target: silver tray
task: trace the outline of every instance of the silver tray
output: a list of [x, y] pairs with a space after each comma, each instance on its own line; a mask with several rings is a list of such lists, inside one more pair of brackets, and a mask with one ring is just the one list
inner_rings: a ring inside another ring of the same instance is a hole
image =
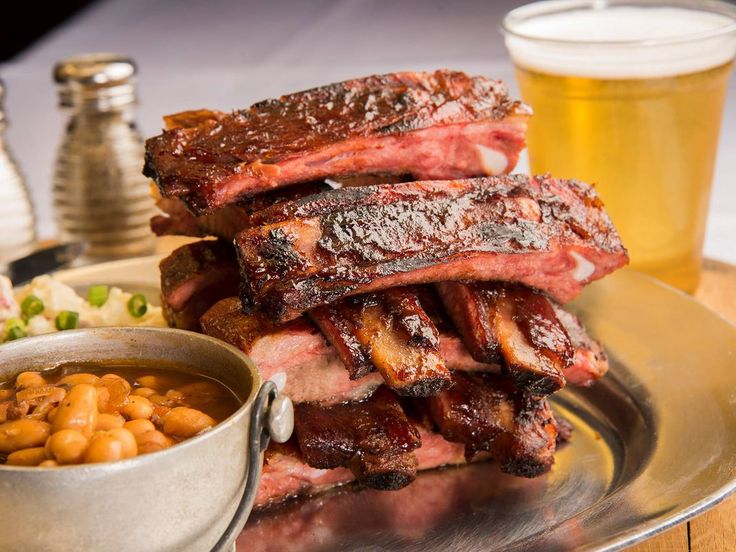
[[[582, 317], [592, 335], [602, 341], [612, 361], [608, 376], [591, 389], [567, 389], [554, 396], [554, 409], [574, 423], [573, 441], [559, 450], [553, 470], [546, 476], [530, 480], [506, 476], [490, 463], [427, 472], [402, 491], [341, 490], [319, 497], [290, 503], [270, 512], [253, 515], [238, 541], [238, 550], [372, 550], [468, 551], [483, 550], [525, 551], [584, 550], [616, 550], [632, 544], [683, 521], [716, 504], [736, 488], [736, 328], [689, 297], [638, 273], [624, 270], [589, 286], [570, 308]], [[158, 256], [67, 270], [58, 274], [61, 279], [76, 286], [108, 282], [156, 295]]]

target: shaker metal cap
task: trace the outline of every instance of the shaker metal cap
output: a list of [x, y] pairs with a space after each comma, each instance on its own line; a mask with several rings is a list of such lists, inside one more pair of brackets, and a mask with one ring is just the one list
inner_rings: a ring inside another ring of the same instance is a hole
[[137, 72], [135, 62], [129, 57], [112, 53], [89, 53], [76, 55], [65, 59], [56, 64], [53, 71], [53, 78], [59, 86], [60, 105], [64, 107], [72, 107], [100, 112], [120, 109], [135, 102], [136, 98], [133, 78]]
[[126, 82], [136, 74], [136, 64], [130, 57], [112, 53], [92, 53], [73, 56], [60, 61], [54, 67], [53, 76], [56, 83], [60, 84], [77, 85], [87, 88], [98, 88], [114, 86]]

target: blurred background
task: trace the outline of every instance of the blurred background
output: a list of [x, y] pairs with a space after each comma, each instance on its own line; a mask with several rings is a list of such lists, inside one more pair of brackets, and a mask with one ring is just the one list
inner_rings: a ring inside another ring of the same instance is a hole
[[[357, 76], [399, 70], [417, 70], [447, 67], [504, 79], [516, 93], [512, 66], [497, 27], [504, 13], [525, 2], [512, 1], [382, 0], [239, 1], [235, 0], [100, 0], [60, 2], [47, 10], [29, 2], [13, 8], [27, 14], [6, 25], [2, 43], [0, 73], [6, 87], [5, 111], [9, 126], [6, 139], [26, 179], [36, 211], [40, 239], [53, 237], [56, 231], [52, 209], [51, 187], [56, 150], [64, 134], [65, 115], [58, 110], [58, 96], [51, 74], [56, 61], [81, 52], [114, 52], [130, 56], [138, 63], [138, 107], [135, 118], [144, 137], [160, 132], [162, 115], [193, 108], [235, 109], [268, 97]], [[736, 79], [731, 79], [725, 111], [705, 244], [705, 255], [736, 264]], [[525, 170], [525, 160], [517, 170]]]

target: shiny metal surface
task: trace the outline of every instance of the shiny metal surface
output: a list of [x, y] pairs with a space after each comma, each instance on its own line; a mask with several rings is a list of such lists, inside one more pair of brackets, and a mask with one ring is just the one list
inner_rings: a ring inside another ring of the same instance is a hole
[[70, 57], [60, 61], [53, 68], [53, 79], [60, 87], [60, 105], [65, 107], [78, 106], [89, 103], [96, 108], [104, 108], [127, 104], [135, 101], [135, 90], [132, 81], [137, 72], [136, 64], [130, 57], [112, 53], [87, 53]]
[[4, 104], [5, 88], [4, 83], [0, 80], [0, 218], [4, 221], [6, 230], [0, 234], [0, 262], [4, 262], [29, 253], [32, 249], [36, 241], [35, 216], [33, 208], [25, 182], [14, 158], [5, 143], [5, 136], [6, 122]]
[[135, 65], [128, 57], [113, 54], [83, 54], [59, 62], [54, 69], [54, 77], [59, 86], [60, 103], [68, 115], [65, 134], [58, 151], [54, 179], [53, 195], [56, 217], [62, 241], [83, 241], [89, 244], [87, 255], [91, 260], [98, 260], [135, 256], [153, 252], [155, 237], [150, 233], [149, 221], [155, 210], [148, 179], [142, 175], [143, 141], [134, 121], [135, 87], [134, 83]]
[[272, 440], [277, 443], [284, 443], [289, 439], [293, 431], [294, 425], [294, 408], [291, 399], [284, 395], [280, 395], [272, 401], [268, 414], [268, 428], [269, 434]]
[[8, 276], [15, 285], [26, 283], [37, 276], [58, 270], [68, 265], [84, 253], [85, 245], [79, 242], [72, 242], [37, 250], [20, 258], [16, 258], [6, 264], [0, 261], [0, 272]]
[[[232, 548], [237, 537], [244, 527], [251, 511], [256, 497], [263, 464], [262, 454], [268, 446], [270, 438], [279, 431], [271, 422], [269, 415], [271, 406], [279, 399], [277, 387], [272, 381], [266, 381], [260, 388], [252, 408], [248, 441], [248, 470], [244, 493], [236, 510], [227, 528], [210, 552], [223, 552]], [[291, 415], [293, 420], [293, 409], [290, 405]], [[286, 438], [290, 437], [291, 430]]]
[[[503, 475], [490, 463], [455, 469], [439, 470], [420, 475], [415, 483], [398, 492], [342, 492], [289, 505], [279, 511], [253, 516], [238, 540], [239, 550], [388, 550], [459, 551], [502, 550], [506, 551], [613, 550], [623, 548], [699, 513], [735, 490], [736, 482], [736, 329], [688, 296], [637, 273], [624, 270], [588, 287], [571, 307], [583, 317], [591, 333], [603, 342], [612, 360], [611, 372], [593, 388], [564, 390], [555, 401], [555, 409], [572, 421], [575, 429], [571, 443], [558, 452], [554, 469], [545, 477], [529, 480]], [[152, 287], [158, 282], [157, 257], [153, 257], [65, 272], [61, 277], [78, 284], [87, 279], [142, 285], [146, 274]]]
[[[184, 369], [210, 376], [226, 384], [245, 403], [237, 412], [208, 432], [163, 451], [117, 462], [45, 469], [0, 465], [0, 549], [18, 551], [34, 550], [55, 551], [84, 550], [145, 551], [208, 551], [225, 531], [243, 495], [246, 479], [247, 447], [252, 404], [262, 382], [250, 360], [237, 350], [205, 336], [188, 332], [153, 328], [99, 328], [69, 331], [16, 341], [0, 346], [0, 379], [8, 379], [25, 370], [48, 369], [65, 362], [134, 359], [174, 361], [183, 365]], [[259, 431], [255, 438], [259, 444], [264, 438]], [[254, 464], [261, 465], [260, 453]]]

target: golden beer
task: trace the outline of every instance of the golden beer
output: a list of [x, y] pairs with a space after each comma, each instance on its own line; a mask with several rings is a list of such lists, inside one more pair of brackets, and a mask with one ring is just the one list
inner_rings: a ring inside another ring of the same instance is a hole
[[[628, 66], [624, 51], [627, 42], [607, 43], [602, 51], [596, 43], [589, 43], [578, 59], [573, 55], [563, 73], [564, 44], [548, 45], [553, 55], [536, 64], [534, 57], [546, 47], [513, 58], [522, 97], [535, 110], [529, 126], [528, 143], [531, 172], [537, 173], [549, 172], [558, 177], [577, 178], [595, 184], [630, 254], [632, 265], [686, 291], [695, 291], [701, 267], [705, 223], [723, 108], [733, 57], [731, 42], [722, 42], [703, 48], [666, 44], [657, 52], [629, 45]], [[677, 57], [668, 65], [668, 52]], [[550, 63], [555, 54], [560, 58]], [[674, 11], [671, 18], [680, 17]]]

